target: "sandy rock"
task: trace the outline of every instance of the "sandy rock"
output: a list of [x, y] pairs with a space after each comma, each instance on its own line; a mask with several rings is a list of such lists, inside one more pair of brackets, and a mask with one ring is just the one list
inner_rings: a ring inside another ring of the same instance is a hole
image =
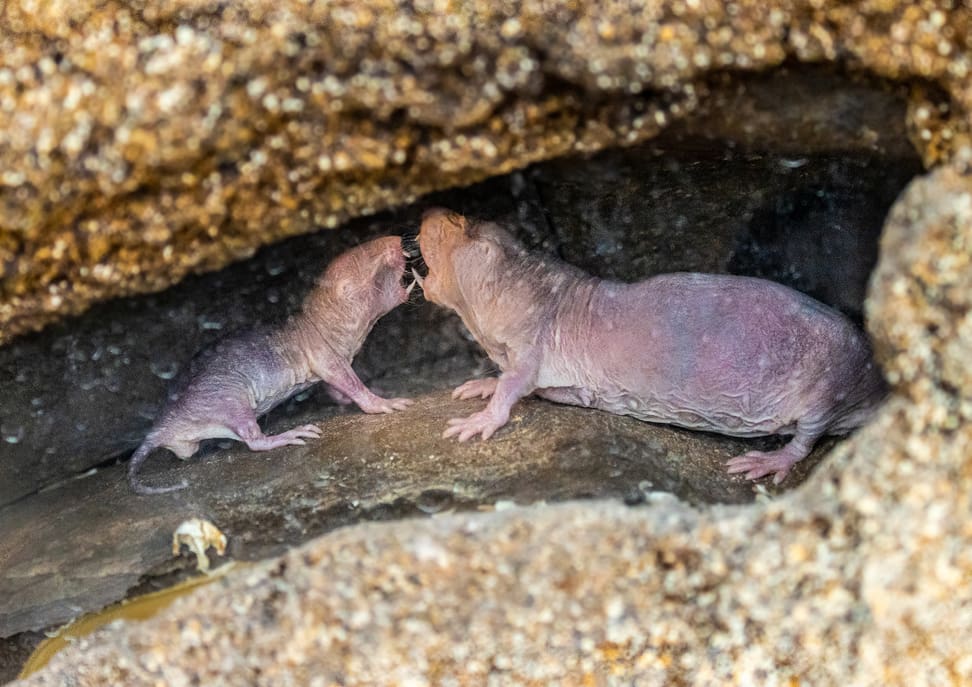
[[228, 587], [203, 590], [144, 625], [113, 627], [57, 656], [49, 669], [25, 684], [60, 684], [69, 674], [78, 684], [178, 682], [335, 683], [343, 684], [473, 682], [581, 684], [607, 680], [650, 685], [682, 683], [935, 684], [972, 681], [965, 637], [972, 635], [972, 535], [970, 506], [972, 439], [965, 362], [972, 340], [961, 316], [972, 307], [969, 269], [963, 269], [972, 240], [972, 171], [962, 159], [913, 183], [890, 215], [871, 302], [871, 318], [895, 394], [872, 423], [854, 435], [801, 488], [765, 505], [697, 510], [678, 502], [631, 509], [606, 502], [348, 528], [319, 539], [254, 572], [229, 577]]
[[33, 2], [6, 2], [0, 46], [0, 311], [0, 342], [108, 297], [159, 290], [194, 272], [214, 269], [251, 254], [258, 246], [410, 200], [430, 190], [468, 183], [543, 159], [643, 141], [695, 109], [715, 74], [764, 70], [787, 60], [834, 62], [896, 80], [918, 79], [935, 87], [913, 92], [909, 131], [929, 162], [942, 159], [968, 134], [967, 117], [972, 99], [964, 34], [969, 24], [967, 9], [897, 1], [856, 6], [815, 2], [699, 2], [685, 0], [609, 4], [533, 1], [511, 6], [482, 1], [440, 7], [434, 2], [305, 3], [297, 0], [260, 0], [216, 9], [187, 0], [141, 9], [112, 2]]
[[[678, 504], [632, 509], [609, 504], [587, 504], [344, 529], [259, 569], [232, 577], [227, 588], [205, 589], [145, 625], [112, 628], [57, 657], [50, 670], [26, 684], [58, 684], [67, 670], [79, 679], [134, 684], [194, 679], [269, 684], [310, 682], [357, 684], [431, 680], [583, 683], [587, 679], [639, 679], [644, 685], [717, 680], [871, 684], [878, 673], [884, 683], [932, 684], [949, 675], [972, 677], [959, 638], [972, 631], [969, 590], [961, 581], [970, 575], [968, 513], [968, 423], [942, 441], [948, 415], [915, 418], [909, 395], [935, 374], [901, 382], [898, 396], [801, 490], [767, 506], [699, 512]], [[969, 239], [963, 199], [969, 192], [969, 178], [951, 168], [916, 184], [889, 221], [888, 243], [921, 241], [921, 256], [950, 254], [953, 241]], [[972, 290], [923, 296], [918, 275], [905, 282], [901, 297], [882, 278], [916, 266], [904, 251], [894, 253], [880, 272], [874, 302], [874, 321], [890, 320], [889, 299], [908, 316], [963, 302]], [[923, 330], [930, 348], [949, 360], [947, 351], [968, 341]], [[927, 275], [937, 283], [960, 285], [965, 275], [936, 270]], [[906, 355], [889, 358], [889, 371], [900, 371]], [[940, 409], [933, 396], [922, 407]], [[937, 192], [930, 210], [925, 193]]]

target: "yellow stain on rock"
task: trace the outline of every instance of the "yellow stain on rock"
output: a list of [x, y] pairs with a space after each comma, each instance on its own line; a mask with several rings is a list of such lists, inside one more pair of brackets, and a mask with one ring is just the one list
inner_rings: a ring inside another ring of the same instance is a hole
[[79, 639], [89, 635], [116, 620], [139, 622], [151, 618], [169, 606], [177, 599], [224, 576], [229, 571], [238, 568], [240, 564], [231, 562], [206, 575], [199, 575], [168, 588], [116, 603], [98, 612], [87, 614], [69, 623], [60, 629], [57, 634], [41, 642], [25, 663], [17, 679], [23, 679], [43, 669], [57, 653]]

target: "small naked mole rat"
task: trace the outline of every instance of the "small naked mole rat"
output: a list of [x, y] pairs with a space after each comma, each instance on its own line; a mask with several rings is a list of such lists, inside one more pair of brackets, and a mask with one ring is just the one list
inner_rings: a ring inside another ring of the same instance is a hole
[[777, 451], [751, 451], [728, 461], [728, 471], [756, 479], [772, 473], [778, 484], [823, 434], [844, 434], [867, 422], [887, 392], [866, 337], [843, 315], [803, 294], [775, 282], [749, 277], [693, 273], [662, 274], [631, 284], [599, 279], [550, 257], [531, 254], [505, 230], [492, 223], [475, 221], [443, 209], [428, 209], [423, 216], [417, 243], [429, 273], [423, 278], [413, 271], [428, 300], [454, 310], [501, 371], [499, 378], [470, 380], [454, 390], [453, 398], [491, 398], [485, 409], [468, 417], [449, 420], [444, 436], [464, 441], [479, 434], [485, 440], [506, 423], [515, 401], [531, 393], [556, 402], [596, 408], [649, 421], [742, 437], [780, 434], [794, 437]]
[[165, 446], [182, 459], [195, 454], [202, 439], [229, 438], [245, 442], [252, 451], [263, 451], [287, 445], [303, 445], [304, 439], [320, 437], [319, 427], [306, 425], [272, 436], [263, 435], [256, 418], [293, 395], [323, 380], [333, 398], [341, 404], [356, 403], [365, 413], [388, 413], [405, 408], [413, 402], [403, 398], [385, 399], [374, 394], [360, 380], [349, 364], [378, 319], [407, 300], [415, 282], [404, 288], [405, 259], [400, 237], [389, 236], [370, 241], [345, 251], [332, 262], [304, 300], [300, 311], [278, 328], [263, 327], [223, 339], [198, 353], [175, 379], [169, 391], [169, 398], [150, 431], [129, 462], [128, 475], [133, 490], [141, 494], [157, 494], [185, 488], [187, 483], [161, 487], [148, 486], [137, 478], [139, 468], [154, 449]]

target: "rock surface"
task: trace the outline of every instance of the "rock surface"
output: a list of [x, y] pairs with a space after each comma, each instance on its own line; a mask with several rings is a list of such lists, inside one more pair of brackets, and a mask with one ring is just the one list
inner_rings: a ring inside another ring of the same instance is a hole
[[[111, 296], [159, 290], [194, 272], [210, 270], [251, 254], [258, 246], [415, 198], [431, 190], [468, 183], [543, 159], [643, 141], [695, 109], [715, 81], [732, 103], [732, 87], [717, 83], [726, 72], [757, 72], [791, 60], [832, 62], [897, 80], [921, 80], [912, 91], [909, 132], [929, 163], [942, 158], [969, 134], [967, 117], [972, 99], [967, 48], [968, 10], [945, 3], [876, 2], [855, 6], [840, 3], [745, 0], [732, 3], [686, 0], [602, 4], [532, 0], [515, 4], [394, 1], [307, 3], [300, 0], [258, 0], [225, 6], [182, 0], [149, 7], [118, 2], [10, 0], [3, 5], [0, 56], [0, 342]], [[839, 134], [856, 145], [868, 138], [853, 130]]]
[[613, 503], [578, 504], [344, 528], [253, 570], [228, 575], [224, 584], [205, 588], [144, 624], [112, 626], [70, 648], [24, 685], [185, 683], [310, 684], [456, 683], [559, 684], [633, 683], [649, 685], [716, 683], [894, 685], [964, 684], [972, 680], [966, 637], [972, 636], [972, 501], [972, 394], [967, 363], [972, 350], [972, 252], [972, 151], [913, 184], [888, 218], [869, 313], [895, 393], [873, 422], [844, 443], [802, 487], [768, 504], [698, 510], [676, 501], [632, 509]]
[[[149, 483], [189, 482], [189, 489], [165, 496], [139, 497], [128, 489], [124, 465], [113, 466], [46, 491], [0, 510], [5, 535], [0, 543], [0, 637], [54, 626], [123, 598], [141, 580], [191, 566], [188, 560], [171, 560], [171, 533], [185, 519], [201, 516], [217, 525], [230, 539], [229, 557], [238, 561], [265, 558], [337, 527], [368, 520], [387, 520], [454, 510], [471, 510], [503, 501], [524, 504], [580, 498], [613, 497], [639, 503], [652, 493], [670, 492], [691, 503], [747, 503], [756, 496], [752, 482], [725, 473], [724, 461], [751, 448], [755, 443], [649, 424], [611, 414], [529, 400], [517, 405], [509, 428], [492, 441], [461, 444], [439, 438], [449, 418], [469, 414], [482, 405], [483, 401], [456, 402], [445, 392], [421, 398], [414, 408], [386, 417], [331, 413], [304, 414], [273, 429], [278, 432], [295, 423], [320, 422], [322, 438], [307, 445], [254, 454], [241, 445], [180, 464], [171, 454], [157, 453], [146, 466], [145, 477]], [[771, 494], [800, 483], [833, 443], [826, 441], [780, 487], [766, 486]]]

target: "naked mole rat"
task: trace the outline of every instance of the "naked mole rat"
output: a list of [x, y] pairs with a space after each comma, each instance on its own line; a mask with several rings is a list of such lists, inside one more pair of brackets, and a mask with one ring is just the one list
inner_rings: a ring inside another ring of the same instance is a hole
[[444, 435], [466, 440], [478, 434], [486, 439], [505, 424], [515, 401], [531, 393], [556, 402], [596, 408], [645, 420], [742, 437], [778, 434], [794, 436], [784, 447], [773, 451], [752, 451], [729, 460], [728, 471], [754, 479], [773, 473], [778, 484], [824, 433], [843, 434], [865, 423], [883, 399], [886, 388], [866, 338], [845, 316], [801, 293], [774, 282], [749, 277], [692, 273], [663, 274], [632, 284], [599, 279], [550, 257], [531, 254], [505, 230], [492, 223], [475, 221], [443, 209], [430, 209], [424, 213], [417, 242], [429, 274], [419, 281], [427, 299], [454, 310], [501, 371], [499, 378], [470, 380], [453, 391], [454, 398], [492, 397], [485, 409], [470, 416], [450, 420]]
[[365, 413], [387, 413], [403, 409], [412, 402], [403, 398], [385, 399], [373, 394], [360, 380], [349, 364], [378, 319], [407, 299], [414, 283], [405, 288], [401, 283], [406, 267], [400, 237], [382, 237], [352, 248], [335, 259], [305, 298], [300, 311], [279, 328], [262, 328], [220, 340], [194, 357], [172, 384], [167, 401], [146, 438], [132, 456], [128, 471], [131, 487], [140, 494], [164, 493], [186, 487], [186, 482], [161, 488], [142, 484], [136, 473], [153, 449], [165, 446], [182, 459], [194, 455], [202, 439], [229, 438], [245, 442], [251, 450], [263, 451], [286, 445], [303, 445], [306, 438], [317, 438], [321, 431], [314, 425], [304, 425], [273, 436], [263, 435], [256, 418], [294, 394], [322, 380], [333, 397], [341, 403], [355, 402]]

